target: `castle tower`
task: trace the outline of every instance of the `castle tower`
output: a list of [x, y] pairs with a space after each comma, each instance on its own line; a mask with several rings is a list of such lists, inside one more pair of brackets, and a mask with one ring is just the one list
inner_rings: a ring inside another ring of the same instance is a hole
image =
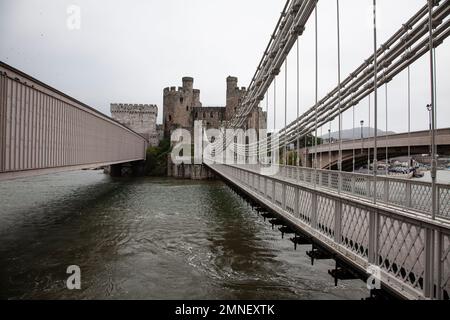
[[165, 137], [169, 137], [172, 131], [178, 128], [183, 128], [189, 130], [191, 130], [193, 126], [193, 109], [196, 107], [201, 106], [200, 99], [200, 90], [199, 90], [193, 88], [194, 80], [192, 77], [182, 77], [182, 86], [177, 89], [175, 87], [165, 88], [163, 95], [163, 111], [164, 133]]
[[237, 111], [238, 107], [241, 102], [243, 96], [245, 95], [246, 91], [245, 87], [239, 88], [238, 85], [238, 77], [229, 76], [226, 80], [226, 85], [227, 83], [226, 90], [226, 121], [230, 120]]

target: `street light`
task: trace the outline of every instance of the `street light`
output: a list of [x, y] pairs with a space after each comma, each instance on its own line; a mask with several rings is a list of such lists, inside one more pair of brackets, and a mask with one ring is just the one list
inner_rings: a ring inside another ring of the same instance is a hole
[[363, 132], [364, 120], [362, 120], [360, 121], [361, 127], [361, 131], [360, 129], [361, 137], [361, 154], [363, 154], [364, 144], [363, 145], [364, 141]]
[[[428, 111], [429, 115], [429, 127], [430, 137], [431, 139], [432, 131], [432, 105], [430, 104], [429, 103], [426, 107]], [[430, 148], [429, 153], [431, 158], [432, 152], [432, 146], [430, 143]]]
[[328, 129], [328, 137], [329, 151], [328, 158], [329, 156], [328, 160], [329, 166], [329, 170], [331, 170], [331, 129]]

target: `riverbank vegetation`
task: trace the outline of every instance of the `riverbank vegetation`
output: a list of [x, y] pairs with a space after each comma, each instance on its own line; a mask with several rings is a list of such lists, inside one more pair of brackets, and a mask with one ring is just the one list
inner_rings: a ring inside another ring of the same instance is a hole
[[171, 151], [171, 148], [169, 139], [163, 139], [156, 148], [152, 146], [148, 147], [146, 152], [145, 173], [148, 176], [167, 176], [167, 162], [168, 156]]

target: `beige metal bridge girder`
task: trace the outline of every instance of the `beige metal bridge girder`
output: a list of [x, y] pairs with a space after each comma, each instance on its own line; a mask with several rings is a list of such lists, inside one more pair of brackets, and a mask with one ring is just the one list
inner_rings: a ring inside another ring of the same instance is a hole
[[144, 160], [147, 140], [143, 137], [109, 117], [65, 94], [0, 61], [0, 180], [57, 172], [83, 169]]

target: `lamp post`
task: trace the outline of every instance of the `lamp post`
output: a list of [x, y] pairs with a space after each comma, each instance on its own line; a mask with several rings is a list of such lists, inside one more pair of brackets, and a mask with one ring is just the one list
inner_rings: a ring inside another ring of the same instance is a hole
[[361, 120], [360, 122], [361, 128], [360, 132], [361, 136], [361, 154], [363, 154], [364, 146], [363, 128], [364, 124], [364, 120]]
[[328, 137], [329, 151], [328, 158], [329, 156], [328, 160], [329, 166], [329, 170], [331, 170], [331, 129], [328, 129]]
[[[429, 103], [426, 107], [428, 111], [429, 117], [429, 127], [430, 139], [431, 141], [432, 129], [432, 105], [430, 104]], [[432, 155], [432, 146], [430, 143], [430, 147], [429, 152], [430, 158]]]

